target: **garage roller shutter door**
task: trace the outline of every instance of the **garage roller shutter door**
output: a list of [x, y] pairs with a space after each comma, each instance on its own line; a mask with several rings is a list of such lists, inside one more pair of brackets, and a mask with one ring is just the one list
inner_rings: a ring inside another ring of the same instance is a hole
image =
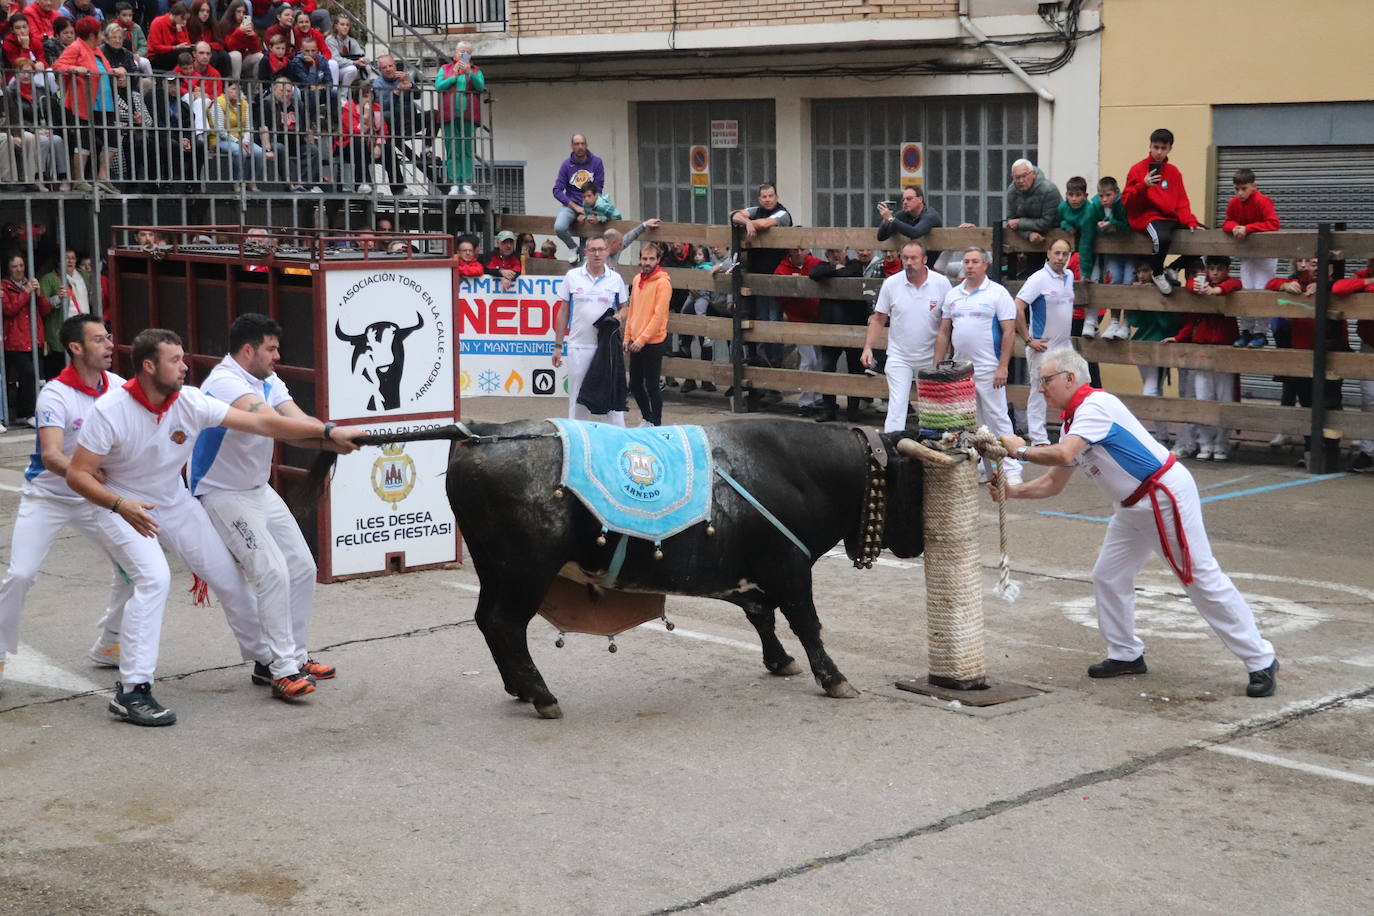
[[[1374, 229], [1374, 146], [1348, 146], [1256, 147], [1218, 147], [1217, 156], [1216, 214], [1218, 227], [1224, 216], [1226, 205], [1234, 192], [1231, 176], [1237, 168], [1247, 167], [1256, 172], [1258, 188], [1273, 198], [1284, 229], [1315, 229], [1320, 222], [1344, 222], [1348, 229]], [[1242, 396], [1278, 401], [1280, 387], [1268, 376], [1242, 375]], [[1359, 399], [1358, 382], [1346, 381], [1343, 393], [1345, 407], [1358, 409]], [[1280, 262], [1280, 270], [1290, 269], [1288, 262]], [[1358, 340], [1352, 335], [1352, 347], [1358, 350]], [[1354, 271], [1360, 264], [1352, 264], [1348, 269]]]

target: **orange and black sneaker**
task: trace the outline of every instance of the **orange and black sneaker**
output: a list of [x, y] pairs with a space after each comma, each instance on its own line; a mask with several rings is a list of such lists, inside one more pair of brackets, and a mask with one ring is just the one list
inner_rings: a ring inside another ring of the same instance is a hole
[[311, 658], [301, 665], [301, 672], [317, 680], [333, 679], [336, 675], [336, 670], [334, 666], [321, 663]]
[[301, 673], [280, 677], [272, 682], [272, 692], [274, 697], [283, 700], [292, 700], [299, 699], [313, 692], [316, 686], [313, 678]]

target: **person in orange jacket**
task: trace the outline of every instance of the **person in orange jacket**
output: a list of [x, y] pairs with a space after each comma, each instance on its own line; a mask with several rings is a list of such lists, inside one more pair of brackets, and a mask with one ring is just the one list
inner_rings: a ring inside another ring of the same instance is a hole
[[668, 274], [659, 266], [660, 252], [656, 245], [647, 242], [641, 248], [639, 261], [640, 271], [631, 284], [631, 294], [625, 321], [624, 347], [629, 361], [629, 388], [641, 412], [644, 426], [659, 426], [662, 421], [662, 398], [659, 386], [663, 354], [666, 347], [667, 320], [672, 289]]

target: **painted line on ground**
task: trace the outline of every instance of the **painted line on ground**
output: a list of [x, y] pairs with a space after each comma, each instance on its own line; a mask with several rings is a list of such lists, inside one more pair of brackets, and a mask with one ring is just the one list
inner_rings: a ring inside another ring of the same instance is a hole
[[1104, 523], [1109, 521], [1111, 517], [1105, 517], [1093, 516], [1048, 510], [1037, 510], [1036, 514], [1046, 516], [1057, 517], [1081, 520], [1100, 523]]
[[1256, 477], [1269, 472], [1266, 471], [1259, 471], [1222, 481], [1211, 483], [1203, 486], [1199, 486], [1199, 491], [1214, 489], [1226, 486]]
[[[1202, 497], [1200, 503], [1207, 503], [1247, 496], [1350, 476], [1346, 471], [1295, 480], [1237, 491]], [[1105, 517], [1046, 510], [1036, 510], [1038, 515], [1073, 519], [1099, 523], [1110, 522], [1110, 515]], [[1251, 474], [1233, 480], [1210, 485], [1211, 487], [1220, 486], [1255, 476]]]
[[[18, 654], [6, 657], [5, 680], [77, 693], [82, 693], [108, 689], [110, 685], [100, 686], [88, 679], [65, 669], [48, 657], [21, 642]], [[117, 669], [108, 669], [113, 673], [111, 684], [117, 676]]]
[[1349, 772], [1328, 767], [1305, 763], [1233, 746], [1209, 746], [1205, 749], [1217, 753], [1302, 772], [1312, 775], [1345, 781], [1362, 785], [1374, 786], [1374, 777]]
[[[921, 560], [908, 561], [884, 556], [880, 556], [874, 560], [874, 565], [892, 568], [905, 569], [923, 568], [924, 564]], [[848, 556], [843, 549], [837, 547], [822, 555], [824, 558], [849, 560]]]

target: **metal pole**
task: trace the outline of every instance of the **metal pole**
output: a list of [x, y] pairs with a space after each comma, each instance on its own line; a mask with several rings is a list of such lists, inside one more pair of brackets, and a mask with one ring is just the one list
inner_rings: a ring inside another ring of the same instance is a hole
[[1327, 459], [1324, 432], [1326, 421], [1325, 387], [1327, 367], [1327, 331], [1331, 286], [1329, 274], [1332, 244], [1332, 229], [1330, 223], [1320, 223], [1318, 227], [1317, 250], [1317, 288], [1314, 302], [1315, 306], [1310, 403], [1310, 436], [1308, 450], [1308, 471], [1314, 474], [1327, 473]]
[[733, 413], [745, 413], [747, 410], [743, 385], [744, 371], [743, 312], [746, 274], [744, 251], [742, 245], [744, 234], [742, 227], [731, 222], [731, 249], [738, 261], [737, 265], [731, 273], [733, 298], [731, 354], [732, 370], [732, 387], [731, 408]]
[[1001, 221], [995, 221], [991, 228], [992, 235], [990, 256], [991, 262], [994, 266], [994, 281], [999, 282], [1005, 281], [1005, 266], [1003, 262], [1004, 226]]

